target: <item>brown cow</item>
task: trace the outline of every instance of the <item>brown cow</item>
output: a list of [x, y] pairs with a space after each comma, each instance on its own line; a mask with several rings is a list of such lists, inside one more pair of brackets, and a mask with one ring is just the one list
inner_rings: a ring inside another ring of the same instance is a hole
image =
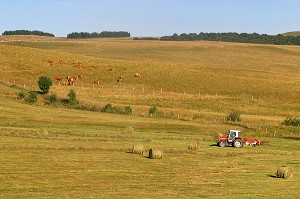
[[62, 82], [63, 85], [68, 85], [69, 82], [68, 79], [64, 79]]
[[99, 85], [100, 84], [100, 80], [94, 80], [92, 84], [94, 85], [95, 84]]
[[56, 81], [61, 81], [63, 79], [59, 77], [54, 77], [53, 80]]
[[74, 75], [72, 78], [76, 80], [83, 77], [81, 76], [83, 75]]
[[53, 65], [54, 61], [53, 61], [49, 59], [48, 58], [48, 63], [51, 67]]
[[70, 78], [69, 80], [68, 78], [68, 85], [76, 85], [76, 82], [74, 78]]

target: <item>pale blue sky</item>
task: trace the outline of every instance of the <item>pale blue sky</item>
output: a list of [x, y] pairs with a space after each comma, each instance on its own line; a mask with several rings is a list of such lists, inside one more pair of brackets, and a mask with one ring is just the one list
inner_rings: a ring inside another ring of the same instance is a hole
[[236, 32], [277, 34], [289, 31], [300, 30], [300, 0], [7, 0], [1, 1], [0, 8], [0, 34], [7, 30], [15, 30], [19, 29], [36, 30], [53, 33], [57, 36], [65, 36], [69, 33], [74, 32], [128, 31], [133, 36], [158, 36], [186, 33], [213, 32]]

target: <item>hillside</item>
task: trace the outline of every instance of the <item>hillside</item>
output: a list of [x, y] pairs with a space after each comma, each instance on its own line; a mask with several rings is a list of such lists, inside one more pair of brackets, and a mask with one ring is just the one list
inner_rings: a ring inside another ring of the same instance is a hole
[[[144, 41], [125, 39], [102, 39], [70, 40], [59, 38], [30, 37], [26, 40], [12, 40], [6, 36], [6, 40], [0, 43], [0, 139], [1, 179], [0, 198], [193, 198], [201, 197], [210, 198], [296, 198], [299, 194], [300, 179], [299, 126], [282, 126], [282, 121], [288, 116], [300, 118], [299, 100], [300, 96], [300, 48], [296, 46], [282, 46], [243, 44], [215, 42], [178, 42]], [[82, 75], [73, 87], [54, 81], [49, 94], [57, 93], [59, 100], [66, 99], [70, 89], [75, 90], [80, 104], [79, 108], [65, 106], [61, 103], [49, 104], [49, 95], [38, 95], [37, 103], [32, 105], [17, 97], [20, 91], [27, 93], [31, 90], [38, 91], [37, 80], [41, 75], [47, 75], [52, 78]], [[243, 131], [242, 137], [257, 138], [269, 144], [258, 147], [246, 146], [239, 149], [228, 147], [218, 148], [212, 134], [223, 133], [228, 129], [238, 129]], [[134, 112], [130, 115], [110, 114], [99, 111], [108, 103], [119, 107], [130, 106]], [[277, 168], [283, 165], [293, 168], [294, 179], [281, 179], [273, 177]], [[237, 111], [241, 114], [242, 122], [227, 122], [223, 119], [232, 111]], [[163, 150], [163, 159], [148, 159], [148, 152], [150, 148]], [[145, 150], [143, 155], [131, 154], [132, 146], [138, 144], [143, 145]], [[155, 105], [160, 112], [159, 116], [150, 116], [148, 112]], [[197, 141], [200, 147], [195, 150], [188, 149], [188, 144], [192, 141]], [[219, 190], [230, 190], [236, 187], [234, 196]], [[116, 82], [120, 75], [124, 76], [121, 82]], [[135, 73], [140, 73], [142, 77], [134, 77]], [[91, 84], [95, 80], [99, 80], [100, 84]]]
[[[192, 93], [228, 94], [232, 96], [236, 94], [272, 98], [282, 98], [299, 99], [295, 92], [298, 86], [300, 69], [297, 64], [300, 58], [300, 49], [296, 47], [242, 44], [211, 42], [173, 42], [118, 40], [102, 39], [104, 40], [64, 40], [56, 42], [18, 42], [4, 43], [1, 47], [3, 61], [1, 65], [4, 72], [3, 76], [12, 82], [14, 77], [21, 83], [26, 83], [36, 79], [42, 72], [51, 76], [65, 76], [81, 73], [84, 77], [81, 82], [85, 85], [90, 85], [92, 80], [100, 78], [104, 85], [116, 85], [117, 78], [121, 75], [128, 76], [124, 82], [127, 86], [142, 85], [150, 89], [162, 89], [168, 91]], [[73, 68], [79, 62], [86, 66], [95, 66], [95, 68]], [[137, 79], [132, 76], [136, 72], [143, 74], [143, 78]], [[55, 61], [50, 67], [47, 60]], [[4, 60], [14, 60], [12, 64]], [[65, 63], [75, 63], [71, 66]], [[59, 64], [60, 60], [66, 64]], [[18, 70], [25, 70], [20, 74]]]
[[282, 35], [287, 36], [300, 36], [300, 31], [293, 31], [291, 32], [287, 32], [282, 34]]

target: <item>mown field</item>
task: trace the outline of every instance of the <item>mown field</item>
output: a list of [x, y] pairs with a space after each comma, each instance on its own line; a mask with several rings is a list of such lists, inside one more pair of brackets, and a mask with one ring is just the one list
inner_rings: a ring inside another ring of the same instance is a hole
[[[67, 40], [63, 39], [38, 37], [20, 37], [12, 39], [1, 37], [0, 50], [0, 160], [0, 198], [7, 198], [222, 198], [297, 198], [299, 194], [300, 178], [300, 132], [299, 127], [287, 127], [280, 123], [288, 116], [300, 118], [300, 69], [298, 64], [300, 60], [300, 48], [295, 46], [283, 46], [240, 44], [215, 42], [179, 42], [139, 41], [116, 39]], [[75, 89], [79, 102], [89, 107], [101, 107], [109, 103], [118, 106], [129, 106], [134, 110], [132, 115], [111, 114], [94, 111], [72, 109], [61, 105], [49, 105], [45, 96], [39, 96], [37, 104], [31, 105], [16, 97], [20, 91], [38, 90], [37, 81], [41, 75], [64, 77], [79, 74], [83, 76], [75, 86], [63, 86], [54, 81], [49, 93], [56, 93], [60, 99], [65, 98], [71, 89]], [[217, 147], [212, 135], [217, 132], [223, 133], [228, 129], [239, 129], [243, 131], [243, 136], [257, 138], [270, 143], [260, 147], [247, 146], [239, 149], [230, 147], [222, 148]], [[273, 178], [277, 168], [283, 165], [290, 167], [294, 172], [294, 179], [288, 180]], [[240, 111], [242, 119], [242, 123], [228, 123], [223, 120], [232, 111]], [[149, 159], [146, 151], [151, 148], [163, 150], [163, 159]], [[154, 105], [161, 111], [167, 114], [163, 117], [152, 117], [148, 115], [148, 109]], [[131, 147], [136, 144], [142, 144], [146, 150], [145, 155], [130, 154]], [[188, 145], [191, 140], [199, 140], [200, 148], [196, 150], [189, 150]], [[120, 75], [126, 76], [120, 83], [116, 81]], [[99, 85], [92, 85], [93, 80], [101, 80]], [[125, 127], [132, 127], [135, 131], [127, 132]], [[136, 72], [142, 74], [141, 78], [133, 77]]]

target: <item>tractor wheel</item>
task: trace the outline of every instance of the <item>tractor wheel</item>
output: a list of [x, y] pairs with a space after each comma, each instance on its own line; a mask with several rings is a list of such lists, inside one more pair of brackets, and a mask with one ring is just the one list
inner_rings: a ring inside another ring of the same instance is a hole
[[217, 145], [220, 147], [225, 147], [226, 145], [227, 144], [223, 141], [219, 141]]
[[239, 148], [243, 147], [243, 141], [240, 139], [236, 139], [235, 141], [234, 139], [233, 145], [234, 147]]

